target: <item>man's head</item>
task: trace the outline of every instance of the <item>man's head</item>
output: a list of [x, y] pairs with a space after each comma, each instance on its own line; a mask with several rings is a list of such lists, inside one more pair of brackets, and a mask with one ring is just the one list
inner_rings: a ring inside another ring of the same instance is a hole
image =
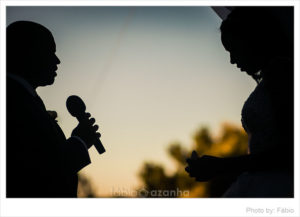
[[61, 62], [55, 54], [56, 48], [54, 39], [50, 31], [42, 25], [28, 21], [18, 21], [11, 24], [7, 27], [7, 72], [21, 76], [31, 84], [35, 88], [39, 86], [44, 86], [53, 84], [56, 75], [57, 65]]

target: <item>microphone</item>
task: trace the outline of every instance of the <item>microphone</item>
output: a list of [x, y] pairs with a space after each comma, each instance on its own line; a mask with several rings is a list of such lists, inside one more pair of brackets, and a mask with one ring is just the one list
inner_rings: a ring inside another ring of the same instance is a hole
[[[69, 96], [66, 102], [66, 105], [67, 109], [72, 116], [76, 117], [79, 122], [85, 121], [87, 119], [85, 115], [86, 106], [82, 99], [78, 96], [74, 95], [70, 96]], [[105, 149], [99, 138], [94, 144], [94, 145], [97, 150], [99, 154], [101, 154], [105, 152]]]

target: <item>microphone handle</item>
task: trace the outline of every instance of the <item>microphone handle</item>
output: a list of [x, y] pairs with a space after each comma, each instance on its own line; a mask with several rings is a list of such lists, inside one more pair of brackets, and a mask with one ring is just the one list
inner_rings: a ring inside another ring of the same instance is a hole
[[106, 151], [100, 139], [98, 139], [94, 144], [95, 147], [99, 154], [102, 154]]
[[[94, 144], [95, 147], [99, 154], [102, 154], [106, 151], [100, 139], [98, 139]], [[80, 117], [76, 117], [79, 122], [83, 121], [84, 118]]]

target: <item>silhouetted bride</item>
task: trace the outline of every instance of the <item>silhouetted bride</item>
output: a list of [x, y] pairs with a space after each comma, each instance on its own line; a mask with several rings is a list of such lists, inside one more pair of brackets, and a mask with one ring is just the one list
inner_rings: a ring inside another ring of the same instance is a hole
[[270, 7], [238, 7], [231, 12], [221, 25], [221, 39], [224, 47], [230, 54], [230, 62], [252, 77], [257, 82], [257, 86], [246, 101], [242, 109], [242, 124], [249, 137], [249, 153], [244, 156], [225, 158], [219, 158], [211, 156], [204, 156], [198, 157], [194, 151], [191, 158], [187, 159], [188, 166], [186, 170], [191, 177], [195, 177], [197, 181], [207, 181], [220, 175], [237, 175], [237, 179], [225, 193], [223, 197], [293, 197], [293, 158], [294, 154], [293, 140], [294, 136], [293, 125], [294, 116], [293, 109], [293, 28], [287, 28], [274, 14], [279, 11], [289, 26], [293, 26], [293, 7], [282, 7], [278, 10]]

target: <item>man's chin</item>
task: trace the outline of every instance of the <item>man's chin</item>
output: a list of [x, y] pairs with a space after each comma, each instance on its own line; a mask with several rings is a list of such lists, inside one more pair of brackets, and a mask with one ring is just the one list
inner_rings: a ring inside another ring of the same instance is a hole
[[45, 86], [52, 85], [54, 83], [55, 79], [56, 78], [52, 78], [52, 79], [45, 80], [42, 82], [41, 82], [39, 86]]

